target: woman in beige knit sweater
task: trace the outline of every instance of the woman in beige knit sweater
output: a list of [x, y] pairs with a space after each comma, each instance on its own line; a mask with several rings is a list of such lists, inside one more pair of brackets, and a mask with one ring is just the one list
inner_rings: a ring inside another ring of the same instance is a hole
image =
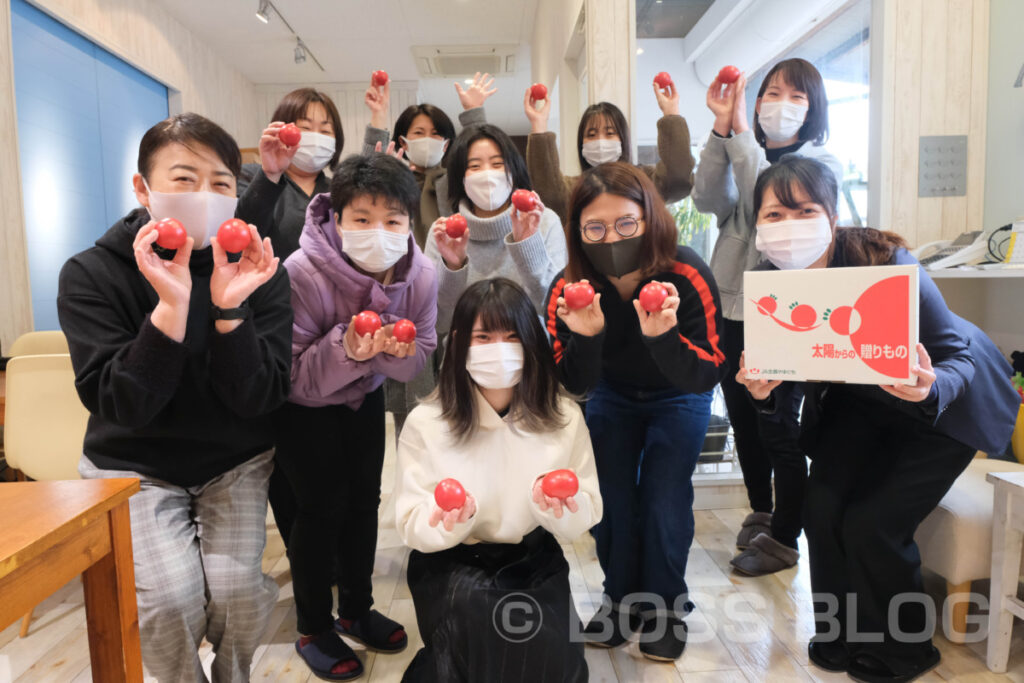
[[[658, 122], [658, 164], [640, 166], [653, 181], [665, 202], [675, 202], [688, 196], [693, 185], [694, 159], [691, 152], [689, 131], [685, 118], [679, 115], [679, 95], [673, 83], [663, 89], [654, 83], [654, 92], [663, 115]], [[567, 219], [570, 192], [578, 176], [566, 176], [561, 173], [555, 133], [547, 131], [551, 98], [545, 98], [538, 109], [528, 87], [524, 100], [525, 113], [531, 124], [531, 132], [528, 138], [526, 156], [527, 167], [534, 188], [546, 206], [557, 213], [564, 225]], [[632, 163], [629, 127], [621, 111], [613, 103], [601, 102], [587, 108], [582, 115], [577, 134], [577, 147], [580, 165], [584, 171], [601, 163], [616, 161]]]

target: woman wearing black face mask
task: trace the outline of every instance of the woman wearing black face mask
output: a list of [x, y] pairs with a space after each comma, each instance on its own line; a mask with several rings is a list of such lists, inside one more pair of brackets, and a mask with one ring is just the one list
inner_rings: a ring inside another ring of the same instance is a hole
[[[561, 381], [572, 394], [587, 394], [586, 421], [591, 432], [605, 514], [595, 531], [598, 558], [605, 573], [605, 604], [584, 631], [588, 642], [609, 648], [623, 644], [631, 631], [642, 629], [640, 649], [649, 659], [674, 660], [682, 654], [686, 638], [685, 615], [691, 610], [684, 577], [688, 551], [694, 533], [692, 476], [708, 425], [711, 393], [727, 367], [717, 339], [722, 320], [717, 288], [707, 266], [690, 248], [676, 245], [676, 228], [653, 184], [642, 170], [626, 162], [602, 164], [584, 174], [572, 195], [567, 233], [568, 265], [555, 279], [548, 297], [547, 324]], [[580, 307], [575, 288], [588, 281], [598, 292], [590, 304]], [[652, 302], [644, 287], [652, 284], [666, 293], [662, 302]]]

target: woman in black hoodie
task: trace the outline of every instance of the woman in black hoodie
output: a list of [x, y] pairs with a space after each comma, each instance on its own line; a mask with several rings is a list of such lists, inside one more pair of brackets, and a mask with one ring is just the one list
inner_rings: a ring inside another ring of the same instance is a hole
[[[200, 115], [185, 113], [158, 123], [143, 136], [133, 186], [143, 209], [136, 209], [108, 230], [93, 247], [69, 259], [59, 277], [58, 314], [69, 343], [79, 396], [91, 413], [79, 469], [83, 477], [140, 477], [141, 490], [130, 502], [139, 621], [144, 664], [159, 681], [206, 681], [197, 651], [204, 636], [214, 647], [213, 680], [248, 681], [251, 659], [278, 592], [274, 582], [262, 573], [268, 479], [272, 466], [272, 437], [266, 416], [284, 400], [288, 393], [292, 315], [288, 279], [267, 238], [261, 241], [254, 226], [249, 226], [250, 242], [238, 258], [226, 254], [214, 237], [221, 222], [234, 216], [241, 157], [236, 143], [223, 129]], [[159, 248], [155, 221], [174, 217], [184, 225], [188, 239], [175, 251]]]

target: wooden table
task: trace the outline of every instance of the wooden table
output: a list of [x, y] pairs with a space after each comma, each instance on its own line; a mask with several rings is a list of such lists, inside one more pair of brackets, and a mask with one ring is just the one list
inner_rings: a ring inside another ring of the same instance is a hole
[[128, 499], [141, 488], [137, 479], [97, 479], [72, 481], [0, 483], [0, 519], [4, 528], [0, 538], [0, 630], [7, 627], [76, 575], [82, 574], [84, 591], [93, 682], [139, 682], [143, 681], [129, 516]]
[[0, 426], [4, 426], [5, 402], [5, 371], [0, 371]]

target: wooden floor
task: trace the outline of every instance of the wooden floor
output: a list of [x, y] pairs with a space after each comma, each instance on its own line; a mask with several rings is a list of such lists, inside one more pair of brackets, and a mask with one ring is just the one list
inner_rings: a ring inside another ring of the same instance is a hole
[[[766, 578], [743, 578], [728, 570], [736, 534], [747, 509], [722, 509], [696, 512], [696, 537], [690, 552], [687, 579], [698, 608], [688, 620], [690, 640], [683, 656], [673, 664], [653, 663], [641, 657], [635, 644], [614, 651], [586, 648], [591, 681], [677, 681], [717, 683], [774, 681], [846, 681], [847, 676], [826, 673], [808, 665], [805, 644], [813, 631], [807, 564]], [[91, 680], [81, 585], [76, 579], [39, 606], [28, 638], [18, 639], [16, 623], [0, 633], [0, 683], [27, 682], [81, 683]], [[389, 501], [394, 472], [393, 448], [389, 448], [384, 474], [384, 490], [374, 584], [376, 607], [408, 627], [411, 647], [397, 655], [374, 655], [357, 646], [369, 675], [361, 679], [380, 683], [400, 680], [404, 668], [420, 644], [412, 601], [405, 579], [404, 569], [408, 551], [399, 542]], [[289, 568], [280, 537], [270, 519], [264, 569], [274, 577], [282, 590], [253, 663], [252, 681], [296, 682], [317, 681], [294, 651], [295, 615]], [[984, 642], [964, 646], [953, 645], [940, 636], [934, 640], [944, 656], [941, 665], [922, 681], [1024, 681], [1024, 630], [1019, 629], [1011, 655], [1009, 675], [999, 676], [989, 673], [984, 664]], [[602, 577], [589, 534], [564, 547], [571, 570], [571, 585], [581, 617], [586, 621], [596, 608]], [[203, 644], [207, 669], [212, 655], [208, 644]], [[934, 580], [935, 591], [942, 590], [944, 583]]]

